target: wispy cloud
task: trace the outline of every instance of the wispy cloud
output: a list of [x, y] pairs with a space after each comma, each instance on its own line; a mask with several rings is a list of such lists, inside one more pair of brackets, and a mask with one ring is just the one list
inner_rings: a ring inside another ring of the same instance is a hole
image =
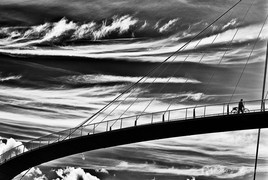
[[147, 21], [145, 19], [144, 23], [140, 28], [140, 30], [142, 30], [148, 26]]
[[161, 27], [159, 28], [159, 32], [162, 33], [166, 31], [167, 31], [172, 28], [179, 19], [178, 17], [177, 19], [173, 19], [169, 21]]
[[238, 26], [239, 24], [237, 21], [236, 17], [235, 19], [233, 19], [226, 24], [222, 27], [222, 30], [224, 30], [228, 28]]
[[93, 35], [95, 39], [99, 39], [103, 37], [108, 35], [112, 32], [118, 30], [119, 34], [121, 34], [129, 30], [129, 28], [137, 23], [138, 21], [137, 19], [133, 19], [131, 16], [127, 15], [119, 18], [115, 16], [113, 19], [113, 22], [109, 25], [108, 26], [106, 21], [103, 22], [103, 24], [99, 30], [93, 32]]
[[242, 177], [248, 174], [252, 173], [253, 169], [252, 168], [241, 166], [243, 167], [232, 166], [226, 167], [228, 166], [218, 165], [204, 166], [200, 168], [194, 168], [186, 169], [162, 167], [158, 166], [154, 164], [140, 164], [130, 163], [123, 161], [117, 165], [114, 169], [133, 171], [157, 173], [166, 174], [182, 175], [191, 176], [204, 176], [208, 177], [213, 176], [219, 178], [233, 178]]
[[21, 79], [22, 76], [21, 75], [17, 76], [4, 76], [6, 77], [1, 76], [1, 72], [0, 75], [0, 82], [2, 82], [12, 80], [17, 80]]
[[[136, 82], [143, 77], [137, 77], [123, 76], [103, 75], [80, 75], [76, 76], [69, 76], [60, 78], [63, 80], [75, 83], [97, 83], [116, 82], [120, 81], [127, 82]], [[147, 78], [143, 81], [140, 82], [143, 83], [185, 83], [186, 81], [189, 83], [202, 83], [199, 81], [194, 79], [190, 79], [174, 77], [168, 77], [164, 78], [158, 77], [149, 77], [151, 78]]]

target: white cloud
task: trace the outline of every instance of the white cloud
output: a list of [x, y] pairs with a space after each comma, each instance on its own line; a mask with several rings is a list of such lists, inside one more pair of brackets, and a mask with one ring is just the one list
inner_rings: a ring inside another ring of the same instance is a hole
[[73, 21], [68, 22], [67, 19], [64, 18], [59, 21], [60, 22], [54, 23], [54, 27], [48, 32], [42, 40], [43, 41], [49, 41], [62, 35], [66, 32], [70, 30], [75, 30], [77, 27], [76, 23], [71, 22]]
[[161, 20], [159, 20], [159, 22], [158, 20], [154, 26], [154, 29], [157, 29], [159, 26], [159, 24]]
[[[0, 154], [2, 154], [4, 155], [0, 157], [2, 159], [0, 159], [1, 161], [6, 159], [10, 157], [10, 156], [14, 156], [22, 153], [23, 152], [28, 151], [28, 149], [22, 144], [23, 143], [15, 140], [16, 139], [10, 138], [8, 140], [7, 138], [7, 143], [5, 144], [6, 143], [1, 143], [0, 146]], [[2, 139], [1, 137], [0, 139]]]
[[49, 28], [51, 25], [50, 23], [44, 23], [46, 24], [42, 24], [37, 26], [32, 26], [31, 29], [27, 30], [24, 34], [23, 36], [24, 38], [35, 35], [39, 36], [41, 34], [39, 33], [44, 33], [48, 32]]
[[80, 39], [85, 38], [89, 36], [92, 36], [93, 31], [94, 32], [96, 24], [95, 22], [91, 22], [87, 24], [83, 24], [77, 28], [78, 29], [74, 32], [73, 37], [77, 38], [75, 39]]
[[[12, 27], [0, 28], [0, 34], [3, 34], [9, 37], [0, 39], [0, 45], [4, 45], [8, 47], [25, 47], [45, 42], [52, 42], [57, 41], [59, 37], [66, 37], [71, 40], [74, 39], [79, 39], [88, 38], [91, 40], [96, 40], [100, 39], [109, 35], [113, 32], [117, 32], [118, 34], [122, 34], [126, 32], [134, 25], [138, 22], [138, 19], [132, 17], [132, 16], [127, 15], [120, 17], [114, 16], [111, 24], [108, 24], [106, 20], [102, 22], [102, 25], [99, 25], [94, 22], [91, 22], [83, 24], [76, 23], [65, 18], [63, 18], [59, 21], [54, 23], [46, 23], [38, 26], [24, 27], [29, 29], [25, 32], [20, 29], [16, 27]], [[23, 43], [18, 41], [23, 40]]]
[[119, 18], [115, 16], [113, 19], [113, 22], [109, 25], [108, 26], [106, 21], [104, 21], [100, 29], [93, 32], [92, 32], [94, 39], [99, 39], [108, 35], [112, 32], [118, 30], [119, 34], [121, 34], [128, 31], [131, 26], [135, 25], [138, 21], [137, 19], [133, 19], [131, 16], [127, 15], [126, 15]]
[[100, 179], [95, 176], [91, 175], [90, 173], [86, 173], [82, 168], [78, 167], [78, 168], [71, 167], [67, 167], [64, 169], [59, 169], [56, 171], [57, 175], [61, 178], [57, 178], [56, 180], [75, 180], [79, 179], [84, 180], [98, 180]]
[[147, 27], [147, 25], [148, 25], [146, 20], [145, 19], [144, 23], [140, 28], [140, 30], [145, 29], [143, 28]]
[[185, 95], [188, 96], [184, 99], [182, 101], [190, 100], [199, 101], [206, 98], [206, 95], [205, 97], [203, 93], [190, 93]]
[[[122, 76], [104, 75], [79, 75], [77, 76], [71, 76], [63, 77], [63, 80], [68, 81], [75, 83], [86, 83], [86, 82], [90, 83], [94, 83], [113, 82], [121, 81], [130, 82], [136, 82], [143, 77], [138, 77]], [[168, 83], [166, 82], [173, 83], [185, 83], [186, 81], [189, 83], [200, 83], [200, 81], [194, 79], [190, 79], [175, 77], [171, 77], [161, 78], [157, 77], [153, 77], [149, 78], [145, 78], [140, 82], [143, 83]]]
[[180, 19], [178, 18], [171, 20], [167, 23], [163, 25], [163, 26], [159, 28], [159, 32], [162, 33], [165, 31], [167, 31], [175, 25], [175, 23]]
[[109, 174], [109, 173], [106, 169], [102, 168], [101, 169], [97, 169], [94, 171], [102, 173]]
[[35, 176], [42, 175], [42, 171], [38, 168], [32, 167], [34, 168], [29, 169], [31, 170], [26, 170], [20, 173], [23, 177], [24, 173], [26, 177], [31, 177]]
[[23, 180], [48, 180], [48, 179], [38, 167], [37, 168], [33, 167], [29, 170], [26, 170], [22, 172], [13, 179], [14, 180], [21, 180], [22, 176], [23, 178]]
[[234, 27], [235, 25], [239, 25], [239, 23], [238, 23], [236, 18], [234, 19], [233, 19], [222, 27], [222, 30], [224, 30], [230, 27]]
[[[2, 77], [0, 76], [0, 82], [9, 81], [9, 80], [17, 80], [20, 79], [22, 76], [7, 76], [7, 77]], [[0, 74], [1, 75], [1, 74]]]

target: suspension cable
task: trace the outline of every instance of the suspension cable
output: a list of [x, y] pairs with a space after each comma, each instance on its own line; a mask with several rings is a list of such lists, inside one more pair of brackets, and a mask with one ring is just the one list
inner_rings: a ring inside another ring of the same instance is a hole
[[[153, 98], [147, 105], [143, 110], [137, 117], [138, 120], [140, 116], [140, 115], [144, 113], [149, 106], [150, 106], [153, 101], [158, 99], [160, 98]], [[133, 103], [132, 101], [132, 104], [125, 110], [123, 114], [121, 114], [119, 118], [115, 121], [114, 122], [111, 126], [112, 127], [118, 120], [119, 119], [124, 115], [131, 106], [135, 103], [138, 98], [137, 97]], [[174, 70], [173, 76], [179, 71], [182, 66], [182, 65], [181, 63], [179, 67], [175, 72]], [[198, 43], [194, 46], [194, 50], [197, 47], [204, 38], [203, 38], [198, 41]], [[164, 84], [161, 88], [159, 92], [160, 92], [165, 88], [167, 84]], [[189, 52], [186, 58], [185, 58], [183, 62], [184, 62], [189, 58], [190, 54]], [[211, 43], [212, 44], [215, 40], [217, 38], [218, 34], [217, 34]], [[171, 62], [173, 62], [178, 56], [178, 54], [177, 54]], [[187, 81], [188, 81], [188, 77], [187, 80], [186, 80], [181, 88], [182, 89]], [[201, 62], [204, 56], [204, 52], [203, 55], [201, 59], [200, 60]], [[172, 76], [166, 81], [169, 82]], [[196, 64], [195, 69], [196, 69], [199, 64]], [[155, 80], [157, 78], [156, 76]], [[163, 71], [160, 73], [161, 74]]]
[[260, 35], [263, 29], [268, 17], [268, 14], [267, 14], [264, 22], [260, 30], [260, 32], [259, 32], [253, 47], [248, 57], [246, 62], [240, 75], [235, 87], [231, 97], [229, 101], [229, 103], [230, 103], [235, 93], [239, 83], [240, 83], [240, 81], [246, 68], [252, 54], [253, 50], [254, 50], [257, 43]]
[[89, 121], [98, 114], [104, 110], [108, 107], [118, 99], [124, 94], [130, 90], [134, 87], [141, 81], [146, 77], [150, 75], [150, 74], [154, 72], [159, 68], [173, 56], [180, 51], [187, 45], [195, 39], [201, 34], [214, 24], [216, 22], [220, 19], [231, 10], [239, 4], [242, 0], [240, 0], [237, 2], [222, 14], [213, 21], [201, 31], [189, 40], [183, 45], [178, 49], [170, 55], [163, 61], [160, 64], [156, 66], [145, 75], [142, 77], [140, 79], [130, 86], [115, 98], [107, 104], [102, 108], [95, 113], [84, 121], [74, 128], [74, 129], [69, 135], [64, 138], [65, 139], [70, 135], [71, 135], [78, 129]]
[[[118, 120], [119, 119], [129, 110], [139, 98], [140, 97], [136, 97], [134, 101], [130, 104], [120, 116], [121, 117], [118, 117], [116, 121], [114, 121], [112, 125], [109, 127], [113, 127], [113, 126]], [[169, 65], [165, 67], [158, 75], [158, 76], [162, 75], [163, 71], [164, 73], [165, 71], [171, 64], [167, 64]], [[153, 82], [150, 83], [145, 87], [148, 88], [153, 84], [151, 83], [154, 83], [158, 77], [155, 77], [153, 81]], [[121, 101], [121, 103], [116, 106], [113, 110], [112, 112], [124, 101], [129, 97], [126, 97], [125, 99]], [[178, 55], [178, 53], [173, 59], [171, 62], [173, 62], [175, 60]], [[109, 113], [101, 122], [103, 122], [105, 118], [106, 118], [111, 114]], [[188, 55], [184, 60], [183, 62], [187, 60], [186, 59], [189, 57], [189, 53]], [[182, 67], [182, 64], [180, 64], [179, 69]], [[183, 48], [186, 49], [186, 48], [189, 44], [188, 45]], [[197, 43], [198, 44], [199, 44], [201, 40]], [[171, 79], [171, 77], [168, 78]], [[166, 85], [165, 83], [164, 87]], [[146, 101], [148, 101], [147, 99]], [[174, 73], [173, 74], [174, 76]]]
[[[131, 95], [136, 91], [132, 91], [132, 93], [131, 93], [122, 100], [120, 102], [114, 109], [110, 111], [110, 113], [105, 116], [102, 120], [101, 122], [105, 120], [107, 117], [111, 115], [112, 112], [113, 114], [114, 110], [115, 110], [125, 101], [126, 101], [127, 98], [131, 97]], [[155, 81], [158, 77], [155, 77], [153, 81], [153, 82], [149, 83], [145, 88], [149, 88], [152, 84], [154, 81], [155, 83]], [[165, 71], [169, 65], [163, 69], [158, 75], [159, 76], [164, 72], [165, 72]], [[142, 82], [144, 82], [150, 77], [146, 77], [144, 81]], [[135, 97], [137, 98], [133, 101], [136, 102], [138, 98], [139, 97]], [[172, 62], [176, 59], [174, 59], [170, 62]], [[119, 117], [120, 119], [121, 117], [124, 113]], [[188, 46], [188, 44], [185, 48], [184, 46], [184, 49]]]
[[[156, 98], [152, 99], [145, 109], [143, 111], [138, 117], [142, 114], [143, 114], [153, 101], [158, 99], [159, 98]], [[179, 91], [181, 91], [186, 83], [188, 82], [189, 78], [187, 78], [183, 85], [180, 89]], [[206, 53], [204, 52], [200, 60], [199, 59], [199, 63], [201, 62], [204, 57]], [[215, 37], [211, 43], [212, 45], [218, 36], [218, 34], [216, 34]], [[199, 44], [203, 38], [195, 45], [194, 49], [195, 48], [199, 45]], [[166, 84], [161, 88], [160, 92], [164, 89], [167, 84]], [[232, 13], [230, 15], [227, 19], [228, 19], [232, 16], [233, 12], [232, 10]], [[177, 73], [178, 71], [177, 69], [173, 74], [173, 75]], [[188, 55], [184, 61], [187, 61], [185, 60], [189, 57], [189, 53]], [[194, 69], [198, 68], [197, 67], [197, 65], [196, 65]], [[167, 82], [170, 82], [168, 81], [172, 78], [170, 77]], [[168, 110], [170, 106], [169, 106], [166, 111]], [[178, 55], [175, 57], [176, 58]]]
[[[181, 68], [183, 64], [180, 64], [180, 65], [177, 71], [174, 72], [173, 75], [179, 70], [181, 69], [179, 68]], [[166, 84], [162, 86], [159, 92], [161, 92], [163, 89], [167, 84]], [[186, 58], [185, 58], [183, 62], [184, 62], [188, 59], [189, 55], [189, 53]], [[129, 106], [128, 110], [134, 103], [135, 103], [137, 99]], [[199, 40], [197, 44], [196, 43], [195, 47], [200, 43], [202, 39], [200, 40]], [[168, 83], [169, 81], [170, 80], [172, 76], [171, 75], [167, 81]], [[149, 105], [155, 98], [151, 99], [153, 100], [148, 100], [150, 101]], [[173, 60], [172, 62], [176, 59], [177, 55]], [[147, 107], [142, 111], [144, 112], [145, 111]], [[124, 116], [124, 114], [126, 111], [119, 117], [120, 118], [123, 114]], [[155, 81], [157, 78], [156, 76]]]
[[[207, 26], [205, 28], [192, 38], [185, 44], [184, 45], [183, 47], [185, 47], [187, 45], [197, 37], [205, 31], [210, 27], [217, 21], [221, 18], [226, 14], [238, 4], [242, 1], [241, 0], [238, 2], [230, 8], [215, 20]], [[168, 57], [168, 59], [172, 57], [174, 55], [178, 53], [176, 52], [179, 52], [182, 48], [180, 48], [180, 49], [176, 51]], [[196, 46], [201, 42], [199, 41], [197, 45]], [[131, 104], [131, 105], [132, 106], [134, 103]], [[186, 60], [188, 58], [187, 56]], [[175, 60], [174, 58], [173, 62]], [[122, 116], [121, 114], [120, 118]], [[128, 110], [130, 107], [127, 109]], [[124, 114], [126, 111], [123, 113]], [[120, 119], [119, 117], [118, 119]]]
[[[133, 91], [117, 104], [117, 106], [112, 109], [100, 122], [102, 122], [114, 112], [118, 107], [130, 97], [131, 97], [131, 95], [135, 92], [137, 88], [135, 89], [133, 90], [135, 91]], [[163, 69], [158, 75], [159, 76], [167, 69], [169, 65]], [[120, 119], [123, 115], [130, 107], [128, 107], [120, 116], [118, 119]], [[145, 88], [149, 88], [152, 84], [153, 83], [149, 83]], [[136, 100], [135, 98], [134, 103], [132, 102], [133, 103], [129, 106], [133, 106], [131, 105], [134, 104], [137, 100], [138, 99], [140, 98], [136, 97]], [[148, 76], [142, 81], [144, 82], [149, 78]], [[156, 76], [153, 81], [154, 83], [157, 78]], [[187, 49], [185, 48], [190, 44], [186, 45], [183, 49]], [[98, 123], [95, 127], [95, 128], [98, 127], [99, 124]], [[94, 118], [95, 120], [99, 115], [99, 114]], [[172, 62], [176, 59], [174, 58], [173, 58]], [[115, 122], [110, 126], [113, 126]], [[177, 55], [176, 56], [177, 58]]]
[[[215, 74], [216, 70], [215, 69], [212, 73], [212, 75], [211, 75], [207, 85], [206, 84], [206, 89], [205, 89], [203, 94], [201, 94], [201, 99], [203, 95], [207, 93], [209, 87]], [[254, 3], [257, 0], [254, 0], [251, 4], [249, 8], [247, 10], [244, 16], [243, 17], [242, 22], [245, 21], [245, 17], [246, 18], [249, 11], [252, 7]], [[237, 28], [231, 40], [229, 41], [227, 46], [231, 45], [239, 30], [238, 28]], [[219, 66], [222, 62], [226, 54], [229, 49], [226, 49], [223, 54], [219, 62], [218, 63]]]
[[[142, 115], [151, 104], [153, 101], [157, 99], [158, 98], [153, 98], [146, 107], [138, 116], [138, 118]], [[179, 91], [181, 91], [187, 82], [188, 82], [189, 78], [187, 76], [186, 80], [181, 87]], [[202, 39], [195, 45], [194, 49], [198, 46]], [[165, 84], [160, 90], [160, 92], [165, 88], [167, 84]], [[197, 63], [196, 62], [195, 66], [194, 70], [195, 69], [197, 68], [199, 64]], [[188, 59], [189, 56], [187, 56], [185, 60]], [[199, 62], [201, 62], [203, 57], [202, 57]], [[169, 78], [167, 82], [170, 82], [168, 81], [172, 78]], [[178, 69], [174, 74], [179, 71]], [[213, 39], [213, 41], [212, 44], [214, 41]]]
[[33, 167], [31, 167], [26, 171], [25, 171], [20, 179], [21, 180], [22, 180], [31, 169]]
[[[176, 102], [176, 98], [180, 97], [179, 96], [178, 94], [171, 102], [170, 104], [169, 102], [169, 104], [165, 111], [168, 111], [172, 104], [173, 106], [174, 102]], [[200, 58], [199, 62], [196, 63], [194, 67], [194, 69], [196, 69], [198, 65], [199, 63], [200, 65], [200, 63], [203, 59], [206, 53], [203, 53], [201, 58]], [[179, 90], [179, 91], [183, 91], [182, 90], [186, 85], [187, 81], [188, 83], [189, 78], [186, 79], [186, 80]], [[211, 43], [212, 45], [214, 42], [218, 36], [219, 35], [216, 35]]]

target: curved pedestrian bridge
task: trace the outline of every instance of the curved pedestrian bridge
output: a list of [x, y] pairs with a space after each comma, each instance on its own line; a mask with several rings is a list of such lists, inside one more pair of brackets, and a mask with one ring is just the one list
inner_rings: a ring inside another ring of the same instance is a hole
[[31, 167], [59, 158], [87, 151], [127, 144], [151, 140], [166, 138], [209, 133], [260, 128], [268, 128], [268, 109], [264, 109], [268, 101], [257, 100], [245, 102], [245, 105], [250, 111], [242, 114], [232, 113], [233, 107], [237, 106], [238, 102], [190, 107], [165, 111], [142, 114], [95, 123], [58, 132], [24, 143], [0, 155], [0, 179], [11, 179], [21, 172]]

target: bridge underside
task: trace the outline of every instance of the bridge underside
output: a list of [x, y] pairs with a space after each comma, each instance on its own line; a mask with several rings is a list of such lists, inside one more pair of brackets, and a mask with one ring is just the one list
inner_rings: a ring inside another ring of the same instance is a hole
[[12, 159], [1, 165], [0, 166], [0, 179], [7, 180], [11, 179], [21, 172], [27, 169], [52, 160], [82, 152], [115, 146], [151, 140], [192, 135], [208, 133], [221, 132], [237, 130], [241, 130], [261, 128], [268, 128], [268, 112], [258, 112], [256, 113], [240, 114], [212, 117], [199, 118], [186, 120], [167, 122], [133, 127], [96, 134], [71, 139], [52, 144], [27, 152]]

